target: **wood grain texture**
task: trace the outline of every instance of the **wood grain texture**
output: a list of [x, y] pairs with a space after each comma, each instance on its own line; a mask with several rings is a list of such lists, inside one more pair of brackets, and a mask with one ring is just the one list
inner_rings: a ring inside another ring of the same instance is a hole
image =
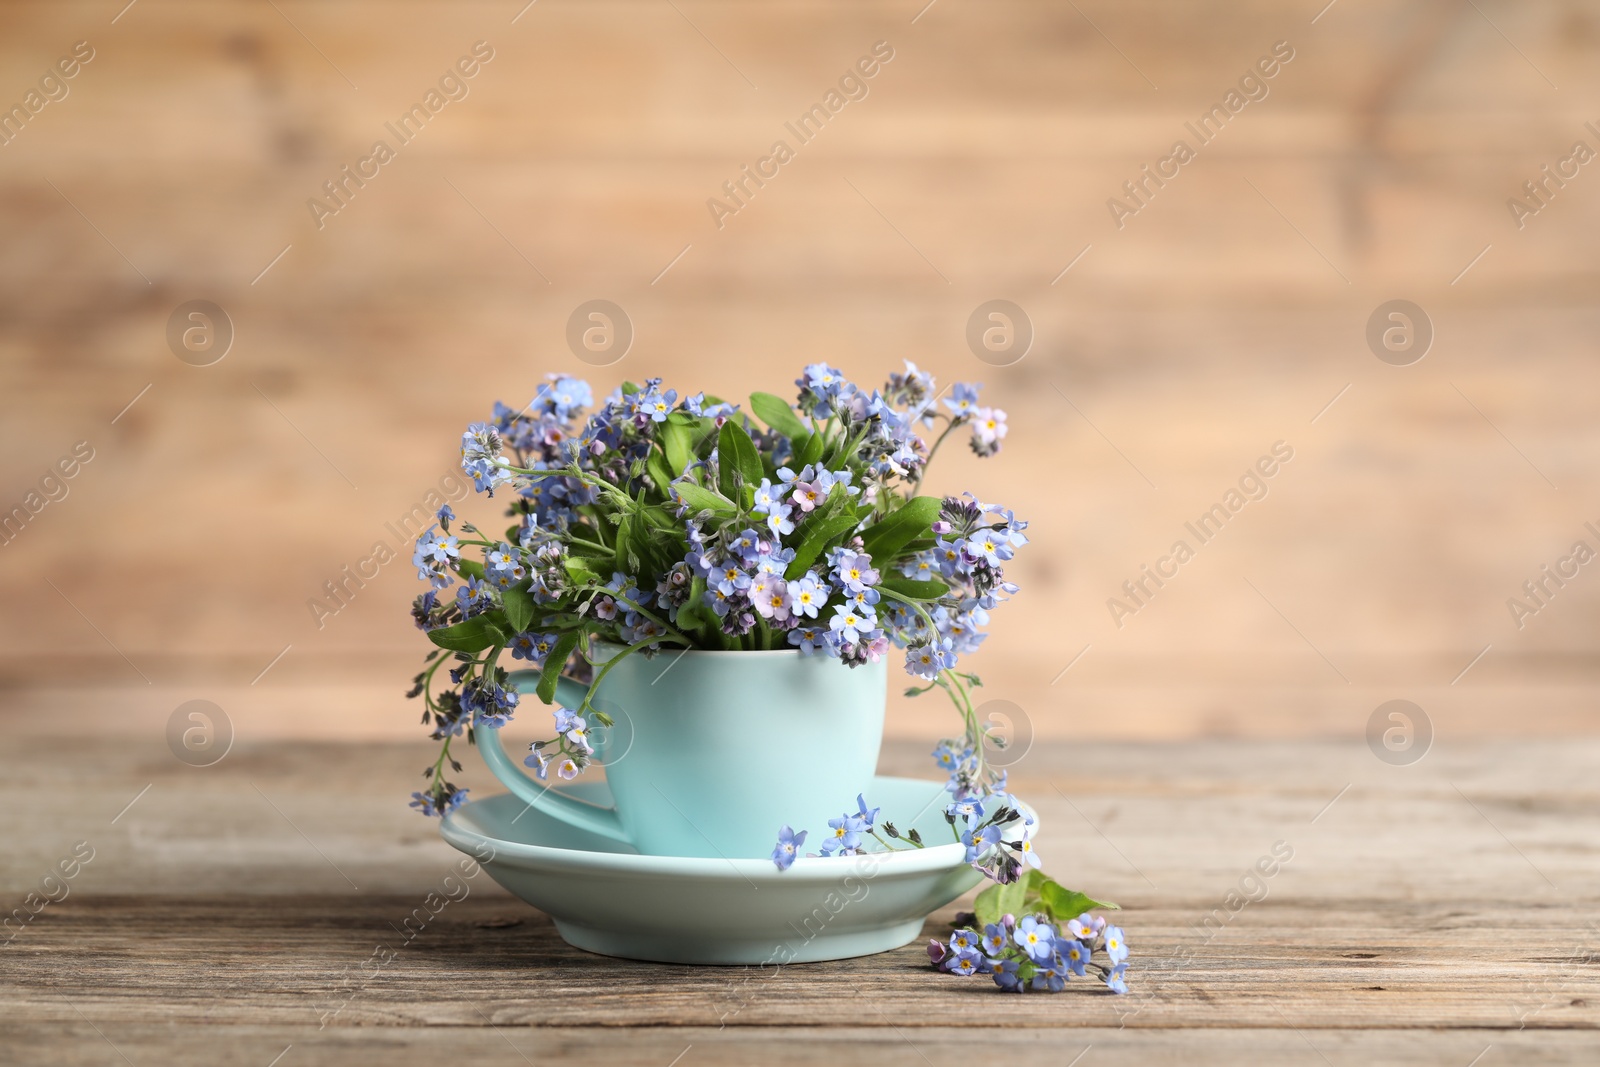
[[[395, 928], [450, 868], [454, 855], [400, 800], [423, 746], [245, 743], [212, 768], [187, 768], [162, 749], [104, 742], [56, 747], [0, 784], [0, 799], [18, 818], [0, 862], [0, 891], [18, 902], [78, 839], [96, 849], [63, 901], [48, 906], [0, 952], [0, 1041], [24, 1063], [105, 1062], [107, 1039], [135, 1062], [265, 1063], [291, 1043], [298, 1063], [384, 1055], [406, 1063], [450, 1049], [492, 1062], [668, 1062], [692, 1044], [684, 1062], [937, 1062], [952, 1049], [1041, 1050], [1064, 1063], [1087, 1045], [1114, 1062], [1220, 1063], [1244, 1055], [1272, 1062], [1467, 1062], [1489, 1044], [1528, 1063], [1583, 1063], [1600, 1049], [1600, 932], [1593, 921], [1600, 880], [1600, 815], [1590, 771], [1600, 751], [1593, 742], [1442, 746], [1413, 767], [1387, 767], [1361, 746], [1224, 742], [1183, 745], [1036, 744], [1013, 768], [1013, 786], [1040, 810], [1046, 865], [1066, 881], [1120, 902], [1135, 961], [1133, 992], [1117, 999], [1081, 982], [1059, 996], [1003, 996], [984, 981], [932, 974], [919, 944], [862, 960], [762, 969], [680, 967], [604, 959], [566, 947], [548, 920], [482, 878], [409, 942]], [[922, 749], [898, 743], [884, 752], [885, 773], [922, 773]], [[1278, 842], [1293, 854], [1271, 877], [1242, 881]], [[925, 934], [941, 937], [959, 904], [930, 917]], [[465, 774], [473, 789], [493, 791], [476, 764]], [[394, 953], [382, 966], [370, 962], [378, 945]], [[1230, 911], [1229, 893], [1256, 898]]]
[[980, 1029], [987, 1054], [1065, 1064], [1082, 1054], [1081, 1064], [1152, 1065], [1159, 1067], [1230, 1067], [1241, 1062], [1298, 1065], [1382, 1063], [1399, 1067], [1467, 1066], [1475, 1056], [1535, 1067], [1583, 1067], [1594, 1062], [1600, 1038], [1581, 1032], [1486, 1033], [1480, 1030], [1390, 1031], [1310, 1031], [1287, 1028], [1170, 1030], [964, 1027], [908, 1031], [847, 1025], [776, 1027], [759, 1031], [686, 1027], [599, 1030], [498, 1028], [329, 1028], [221, 1025], [179, 1030], [146, 1024], [111, 1028], [102, 1034], [80, 1021], [75, 1024], [0, 1024], [0, 1037], [21, 1063], [48, 1063], [68, 1067], [92, 1067], [121, 1062], [119, 1050], [133, 1063], [158, 1062], [184, 1067], [266, 1067], [274, 1056], [315, 1067], [362, 1063], [425, 1067], [452, 1059], [484, 1065], [569, 1064], [627, 1067], [745, 1067], [755, 1064], [791, 1067], [821, 1062], [916, 1067], [941, 1063]]

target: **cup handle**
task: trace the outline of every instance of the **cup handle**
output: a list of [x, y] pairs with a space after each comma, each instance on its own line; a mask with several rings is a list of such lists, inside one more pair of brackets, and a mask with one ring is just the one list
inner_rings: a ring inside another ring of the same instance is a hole
[[[492, 773], [519, 798], [542, 813], [577, 828], [633, 848], [633, 844], [622, 828], [615, 808], [602, 806], [567, 795], [530, 776], [507, 755], [501, 743], [498, 728], [479, 725], [474, 729], [477, 745]], [[586, 686], [563, 677], [557, 681], [556, 702], [570, 709], [580, 707], [586, 692]], [[512, 672], [508, 680], [521, 693], [533, 693], [537, 687], [539, 676], [535, 671]]]

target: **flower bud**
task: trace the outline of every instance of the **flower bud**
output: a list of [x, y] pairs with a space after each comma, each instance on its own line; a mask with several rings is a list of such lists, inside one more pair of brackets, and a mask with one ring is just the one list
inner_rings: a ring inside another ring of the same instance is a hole
[[931, 528], [933, 533], [942, 535], [953, 531], [953, 526], [949, 521], [939, 520], [933, 523]]
[[944, 943], [936, 939], [930, 939], [927, 946], [927, 952], [931, 963], [938, 965], [945, 959], [948, 950]]

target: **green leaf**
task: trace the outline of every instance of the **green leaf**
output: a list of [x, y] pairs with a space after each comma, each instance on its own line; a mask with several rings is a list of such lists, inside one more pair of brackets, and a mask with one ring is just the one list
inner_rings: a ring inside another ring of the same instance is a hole
[[750, 403], [752, 412], [770, 428], [788, 437], [793, 441], [809, 432], [805, 423], [800, 420], [789, 403], [776, 395], [761, 392], [751, 394]]
[[1078, 891], [1068, 889], [1048, 878], [1043, 878], [1038, 888], [1040, 900], [1054, 921], [1061, 923], [1094, 909], [1119, 909], [1118, 904], [1098, 901]]
[[977, 923], [981, 926], [1000, 922], [1001, 917], [1006, 913], [1021, 918], [1026, 895], [1027, 879], [1021, 879], [1008, 885], [994, 884], [977, 895], [974, 906]]
[[949, 591], [949, 587], [941, 581], [927, 580], [915, 580], [897, 577], [881, 578], [880, 585], [883, 589], [914, 601], [927, 602], [936, 600], [946, 595]]
[[938, 497], [919, 496], [914, 498], [862, 532], [866, 552], [878, 563], [887, 565], [906, 544], [929, 533], [933, 522], [938, 518], [942, 502]]
[[548, 655], [540, 674], [540, 678], [536, 691], [538, 698], [547, 705], [552, 703], [554, 697], [556, 682], [577, 644], [582, 631], [572, 630], [561, 635], [553, 649]]
[[514, 587], [503, 590], [502, 595], [507, 621], [516, 633], [522, 633], [529, 629], [536, 614], [536, 603], [532, 595], [525, 590]]
[[814, 463], [820, 458], [825, 446], [824, 436], [820, 433], [812, 433], [804, 441], [794, 440], [793, 445], [795, 453], [795, 464], [797, 468]]
[[718, 446], [719, 468], [719, 488], [724, 496], [744, 507], [746, 502], [735, 488], [735, 471], [741, 476], [746, 490], [753, 491], [763, 478], [763, 470], [760, 455], [745, 429], [731, 418], [720, 429]]
[[613, 554], [612, 550], [604, 546], [574, 541], [565, 546], [571, 554], [570, 558], [585, 558], [597, 560], [610, 560]]
[[631, 512], [624, 512], [619, 519], [617, 537], [615, 545], [615, 559], [616, 569], [628, 573], [637, 573], [640, 569], [640, 549], [639, 538], [644, 534], [637, 516]]
[[457, 569], [462, 576], [483, 579], [485, 575], [485, 569], [482, 563], [464, 558], [459, 558], [457, 562]]
[[674, 476], [663, 453], [653, 450], [649, 453], [646, 463], [647, 470], [658, 491], [665, 495]]
[[706, 586], [705, 578], [697, 576], [692, 579], [688, 598], [679, 609], [676, 624], [679, 630], [690, 633], [699, 629], [703, 622], [715, 626], [714, 612], [703, 603]]
[[737, 514], [739, 509], [730, 500], [714, 491], [689, 482], [676, 482], [673, 489], [680, 499], [694, 512], [708, 510], [720, 516], [732, 516]]
[[497, 609], [487, 612], [481, 616], [485, 621], [485, 628], [495, 637], [495, 643], [503, 645], [509, 643], [517, 634], [512, 628], [503, 610]]
[[473, 654], [481, 651], [496, 643], [500, 636], [490, 623], [487, 615], [480, 615], [449, 626], [428, 631], [428, 637], [437, 645], [448, 650]]
[[[785, 572], [785, 580], [793, 580], [802, 576], [806, 571], [833, 541], [852, 530], [859, 521], [852, 505], [845, 505], [845, 509], [823, 517], [814, 516], [805, 527], [806, 537], [795, 550], [795, 555]], [[836, 486], [834, 492], [839, 493], [844, 487]]]
[[641, 391], [641, 387], [635, 383], [628, 381], [624, 381], [621, 386], [621, 390], [624, 395], [634, 395]]
[[563, 566], [567, 574], [577, 584], [588, 584], [598, 581], [600, 576], [583, 557], [569, 556], [563, 562]]
[[674, 412], [662, 426], [658, 438], [663, 450], [668, 468], [674, 476], [681, 475], [695, 459], [695, 434], [691, 426], [683, 422], [677, 421], [676, 416], [683, 413]]

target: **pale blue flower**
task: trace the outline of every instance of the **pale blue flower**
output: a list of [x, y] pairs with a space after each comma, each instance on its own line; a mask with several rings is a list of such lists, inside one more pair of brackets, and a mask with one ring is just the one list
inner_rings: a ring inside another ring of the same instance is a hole
[[977, 407], [979, 384], [955, 383], [951, 387], [951, 395], [944, 399], [943, 403], [954, 416], [959, 419], [971, 415]]
[[1052, 927], [1032, 916], [1026, 916], [1019, 921], [1012, 940], [1036, 963], [1046, 963], [1050, 961], [1055, 949], [1055, 933]]
[[827, 604], [829, 599], [827, 586], [819, 581], [814, 571], [807, 571], [804, 575], [789, 585], [788, 589], [792, 605], [793, 614], [797, 617], [817, 618], [819, 610]]
[[562, 732], [567, 741], [580, 751], [586, 754], [593, 754], [593, 749], [588, 737], [588, 726], [584, 717], [574, 716], [570, 728]]
[[748, 564], [754, 562], [762, 553], [762, 537], [754, 528], [745, 528], [731, 543], [729, 547], [742, 561]]
[[794, 559], [795, 552], [793, 548], [775, 547], [757, 557], [754, 563], [755, 575], [767, 574], [774, 575], [781, 577], [786, 574], [789, 563]]
[[431, 793], [413, 792], [410, 806], [418, 809], [420, 813], [426, 816], [441, 816], [459, 806], [465, 801], [469, 789], [459, 789], [448, 783], [444, 783], [445, 794], [440, 798]]
[[826, 855], [839, 850], [850, 853], [859, 848], [863, 834], [868, 828], [866, 823], [858, 817], [847, 814], [828, 821], [832, 832], [822, 848]]
[[829, 648], [827, 639], [828, 631], [821, 626], [810, 626], [806, 627], [797, 627], [788, 631], [788, 643], [796, 646], [803, 655], [808, 655], [829, 652]]
[[997, 453], [1001, 447], [1001, 441], [1007, 434], [1006, 412], [996, 408], [978, 407], [972, 413], [970, 448], [980, 457], [988, 457]]
[[750, 575], [742, 569], [738, 563], [732, 560], [727, 560], [718, 565], [709, 581], [718, 592], [730, 597], [749, 588], [752, 580]]
[[780, 830], [777, 843], [772, 854], [772, 859], [779, 870], [787, 870], [793, 863], [807, 836], [807, 831], [794, 832], [789, 825], [785, 825]]
[[975, 558], [980, 558], [992, 565], [1011, 559], [1014, 553], [1009, 536], [992, 529], [985, 528], [973, 534], [966, 542], [967, 552]]
[[459, 587], [456, 593], [459, 607], [464, 618], [470, 618], [493, 607], [495, 602], [492, 591], [486, 583], [475, 577], [469, 577], [466, 583]]
[[906, 661], [907, 672], [930, 680], [936, 678], [941, 670], [954, 666], [956, 661], [952, 652], [942, 642], [938, 644], [931, 643], [907, 648]]
[[1031, 983], [1033, 989], [1054, 992], [1060, 992], [1064, 990], [1067, 978], [1063, 970], [1057, 967], [1053, 961], [1047, 964], [1039, 964]]
[[1123, 933], [1119, 927], [1112, 925], [1107, 925], [1104, 929], [1104, 946], [1107, 954], [1113, 964], [1120, 963], [1127, 958], [1128, 952]]
[[1003, 990], [1020, 993], [1024, 991], [1024, 987], [1017, 975], [1019, 964], [1018, 960], [998, 960], [992, 972], [997, 986]]
[[763, 478], [755, 491], [752, 509], [755, 513], [765, 514], [769, 513], [781, 502], [783, 495], [783, 486], [774, 486], [769, 479]]
[[836, 606], [834, 617], [830, 621], [830, 630], [842, 640], [851, 643], [858, 643], [865, 634], [869, 633], [877, 626], [875, 617], [857, 612], [847, 603]]
[[977, 863], [992, 848], [1001, 842], [1001, 832], [997, 827], [990, 825], [980, 828], [971, 828], [962, 833], [960, 839], [962, 844], [966, 846], [965, 861], [969, 863]]
[[872, 566], [872, 561], [868, 554], [842, 548], [835, 550], [832, 560], [834, 576], [847, 591], [856, 592], [879, 582], [879, 574]]
[[794, 532], [795, 526], [790, 517], [794, 509], [788, 504], [774, 504], [767, 516], [767, 525], [772, 531], [775, 536], [782, 536]]
[[963, 976], [970, 976], [978, 971], [982, 958], [978, 952], [969, 950], [954, 953], [944, 963], [945, 969], [951, 973]]
[[956, 801], [945, 808], [946, 813], [951, 816], [962, 820], [973, 821], [981, 819], [985, 809], [984, 798], [976, 796], [969, 796]]
[[1091, 958], [1091, 951], [1086, 944], [1077, 940], [1057, 940], [1057, 952], [1063, 964], [1062, 969], [1070, 969], [1072, 973], [1081, 976], [1085, 975], [1087, 966]]

